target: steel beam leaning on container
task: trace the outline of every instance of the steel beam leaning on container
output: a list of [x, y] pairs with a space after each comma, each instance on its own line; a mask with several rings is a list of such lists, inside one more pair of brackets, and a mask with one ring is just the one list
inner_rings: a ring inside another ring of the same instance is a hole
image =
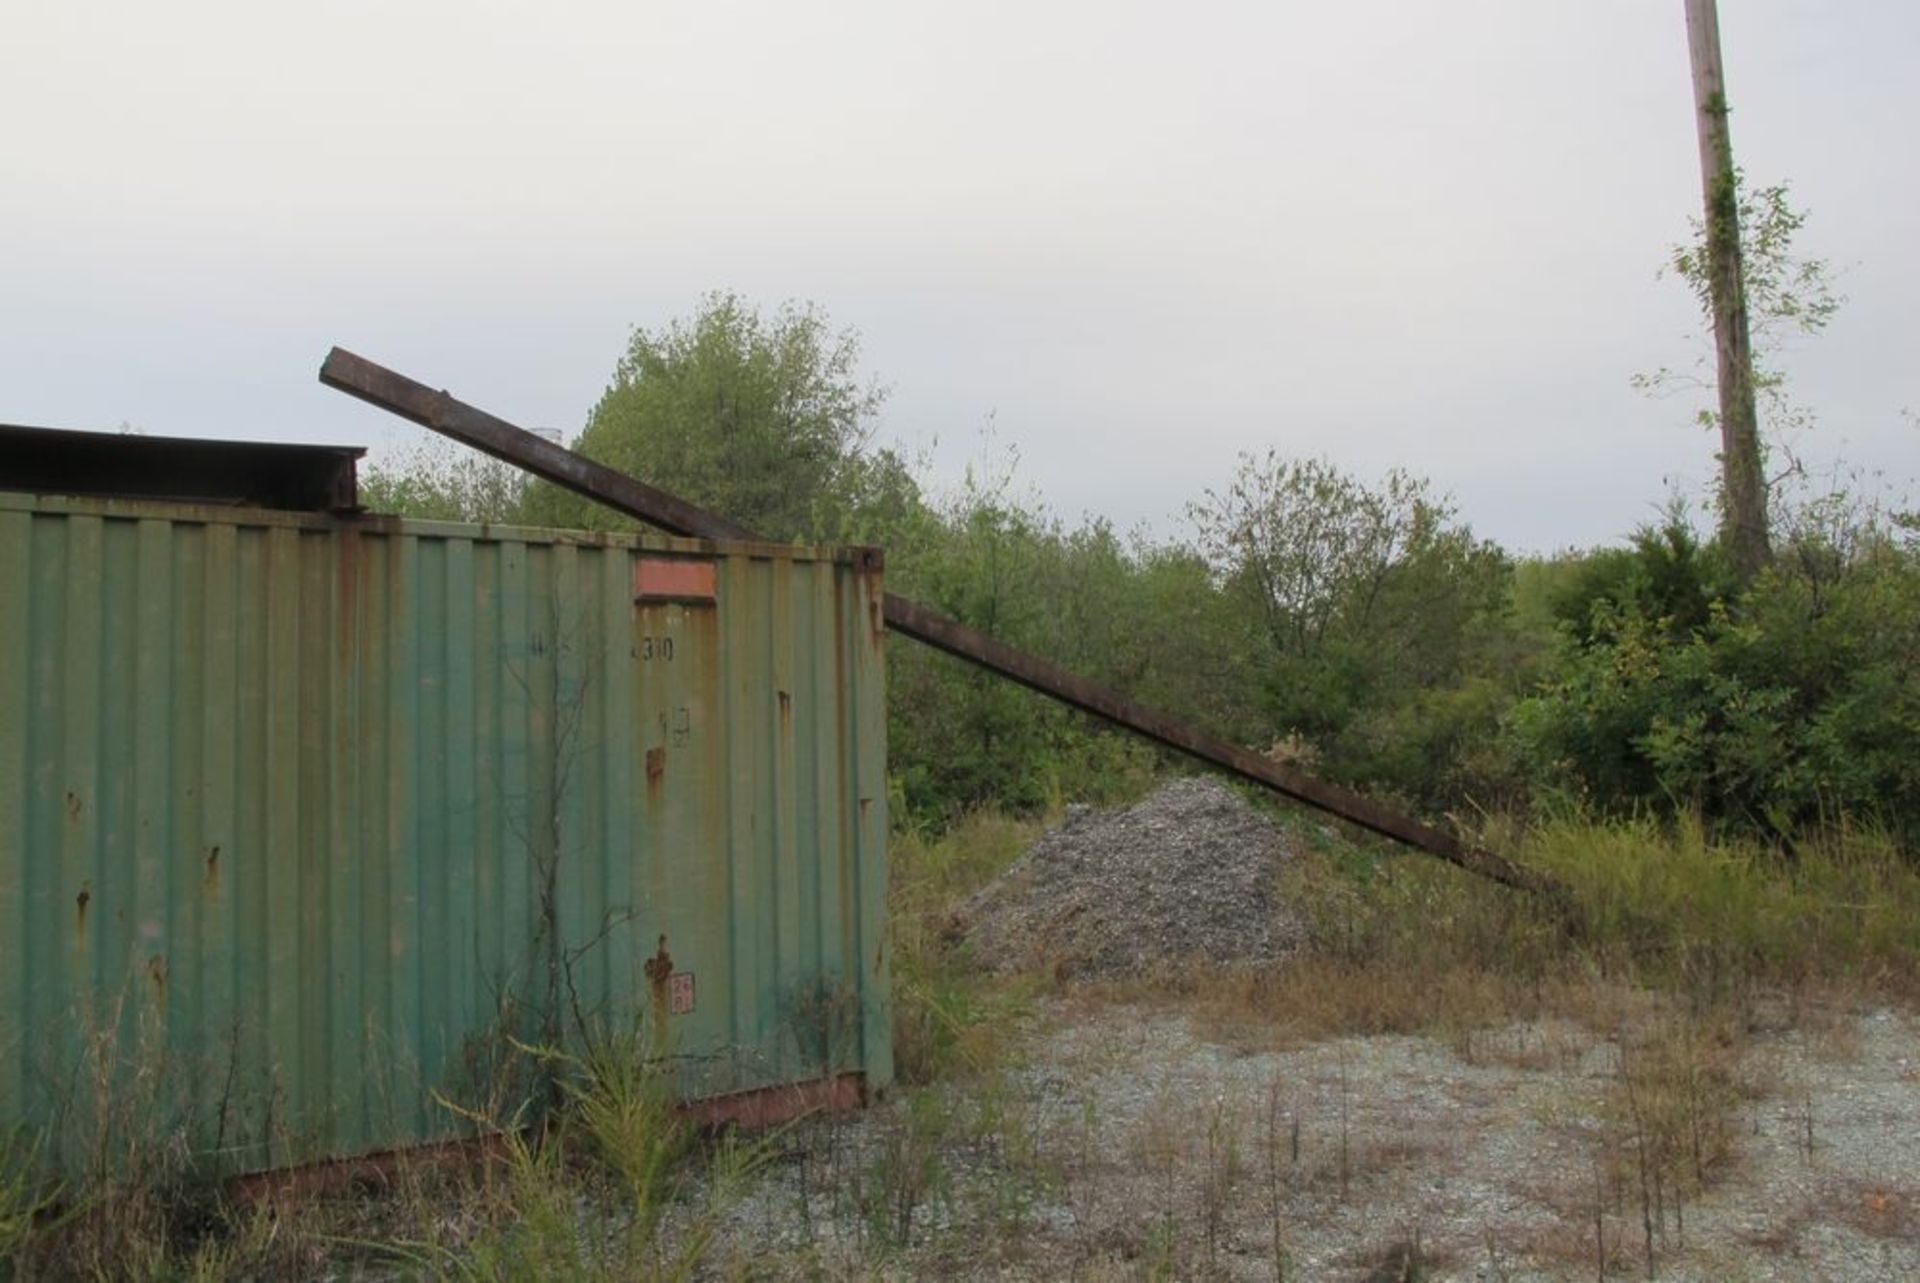
[[[1141, 706], [1128, 698], [903, 597], [888, 592], [884, 600], [885, 624], [891, 629], [1287, 797], [1444, 860], [1492, 881], [1562, 903], [1566, 888], [1546, 874], [1467, 843], [1364, 796], [1297, 771], [1211, 735], [1173, 717]], [[728, 519], [580, 455], [495, 416], [337, 346], [321, 367], [319, 381], [669, 532], [707, 538], [757, 540], [761, 537]]]

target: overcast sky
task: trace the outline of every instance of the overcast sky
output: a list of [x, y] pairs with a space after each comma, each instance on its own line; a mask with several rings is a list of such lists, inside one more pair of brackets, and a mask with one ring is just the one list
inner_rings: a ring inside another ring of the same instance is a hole
[[[892, 387], [881, 438], [924, 450], [947, 479], [979, 452], [986, 421], [1054, 508], [1175, 531], [1184, 502], [1227, 480], [1240, 450], [1324, 455], [1368, 477], [1404, 465], [1452, 492], [1479, 532], [1529, 550], [1614, 539], [1653, 514], [1671, 483], [1697, 489], [1714, 465], [1691, 399], [1651, 401], [1628, 387], [1633, 372], [1690, 363], [1701, 349], [1690, 297], [1655, 271], [1700, 204], [1682, 0], [1263, 0], [1257, 3], [719, 2], [498, 3], [0, 1], [0, 422], [393, 446], [414, 431], [314, 380], [328, 346], [339, 343], [525, 425], [578, 431], [632, 330], [690, 314], [704, 290], [727, 287], [765, 304], [805, 298], [863, 334], [866, 369]], [[1920, 5], [1910, 0], [1724, 0], [1722, 18], [1736, 152], [1757, 181], [1788, 179], [1811, 216], [1804, 248], [1836, 261], [1849, 302], [1828, 333], [1788, 358], [1797, 389], [1822, 417], [1807, 454], [1880, 470], [1903, 492], [1920, 471], [1920, 283]]]

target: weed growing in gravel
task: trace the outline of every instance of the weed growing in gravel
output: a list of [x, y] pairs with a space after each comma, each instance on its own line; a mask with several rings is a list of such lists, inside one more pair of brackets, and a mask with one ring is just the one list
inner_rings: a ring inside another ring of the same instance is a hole
[[1262, 1152], [1271, 1265], [1276, 1283], [1285, 1283], [1291, 1263], [1286, 1231], [1286, 1211], [1289, 1192], [1298, 1169], [1300, 1157], [1300, 1122], [1297, 1112], [1284, 1108], [1281, 1084], [1277, 1078], [1269, 1082], [1266, 1095]]
[[1142, 1121], [1136, 1143], [1141, 1166], [1152, 1175], [1159, 1202], [1150, 1244], [1150, 1258], [1163, 1260], [1170, 1270], [1179, 1239], [1176, 1196], [1180, 1163], [1188, 1121], [1172, 1083], [1163, 1082], [1157, 1087]]
[[953, 1108], [942, 1092], [926, 1091], [909, 1094], [904, 1112], [883, 1132], [867, 1187], [872, 1196], [865, 1212], [878, 1238], [897, 1247], [912, 1247], [916, 1221], [933, 1203], [944, 1201], [948, 1193], [947, 1146], [955, 1121]]
[[1200, 1218], [1203, 1229], [1207, 1267], [1210, 1272], [1218, 1269], [1220, 1242], [1241, 1174], [1240, 1137], [1242, 1123], [1224, 1093], [1216, 1093], [1206, 1114], [1205, 1156], [1200, 1189]]
[[978, 1220], [991, 1230], [996, 1242], [1018, 1248], [1037, 1205], [1056, 1190], [1061, 1180], [1058, 1165], [1047, 1151], [1047, 1139], [1039, 1099], [1010, 1079], [1006, 1072], [995, 1072], [970, 1089], [972, 1112], [965, 1129], [965, 1140], [987, 1173]]
[[1734, 1153], [1733, 1118], [1744, 1095], [1739, 1070], [1744, 1038], [1729, 1019], [1703, 1021], [1681, 1014], [1666, 1017], [1635, 1033], [1622, 1045], [1603, 1109], [1602, 1146], [1613, 1164], [1612, 1181], [1632, 1191], [1639, 1210], [1644, 1258], [1650, 1267], [1661, 1252], [1685, 1245], [1686, 1210], [1719, 1175]]

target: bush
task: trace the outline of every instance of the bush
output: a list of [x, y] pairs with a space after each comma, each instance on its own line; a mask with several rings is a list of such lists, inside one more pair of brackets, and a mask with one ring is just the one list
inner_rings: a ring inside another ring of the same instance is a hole
[[1717, 559], [1672, 521], [1664, 530], [1642, 532], [1631, 551], [1595, 558], [1564, 605], [1562, 642], [1545, 686], [1515, 709], [1513, 723], [1522, 754], [1539, 764], [1538, 780], [1547, 789], [1616, 812], [1651, 809], [1692, 811], [1716, 826], [1739, 828], [1789, 842], [1812, 827], [1848, 816], [1875, 819], [1909, 850], [1920, 837], [1920, 566], [1913, 551], [1881, 536], [1862, 540], [1841, 560], [1813, 548], [1792, 550], [1742, 594], [1729, 590]]

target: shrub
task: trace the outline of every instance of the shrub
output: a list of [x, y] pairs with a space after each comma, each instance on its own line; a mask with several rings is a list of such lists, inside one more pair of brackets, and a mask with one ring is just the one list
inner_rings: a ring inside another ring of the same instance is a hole
[[1663, 531], [1643, 531], [1630, 552], [1597, 557], [1562, 606], [1562, 642], [1545, 684], [1515, 709], [1512, 723], [1523, 756], [1533, 759], [1546, 789], [1614, 812], [1691, 810], [1710, 822], [1790, 842], [1814, 826], [1848, 816], [1876, 820], [1909, 850], [1920, 836], [1920, 560], [1886, 537], [1862, 540], [1842, 559], [1797, 549], [1741, 594], [1731, 593], [1714, 558], [1672, 521]]

